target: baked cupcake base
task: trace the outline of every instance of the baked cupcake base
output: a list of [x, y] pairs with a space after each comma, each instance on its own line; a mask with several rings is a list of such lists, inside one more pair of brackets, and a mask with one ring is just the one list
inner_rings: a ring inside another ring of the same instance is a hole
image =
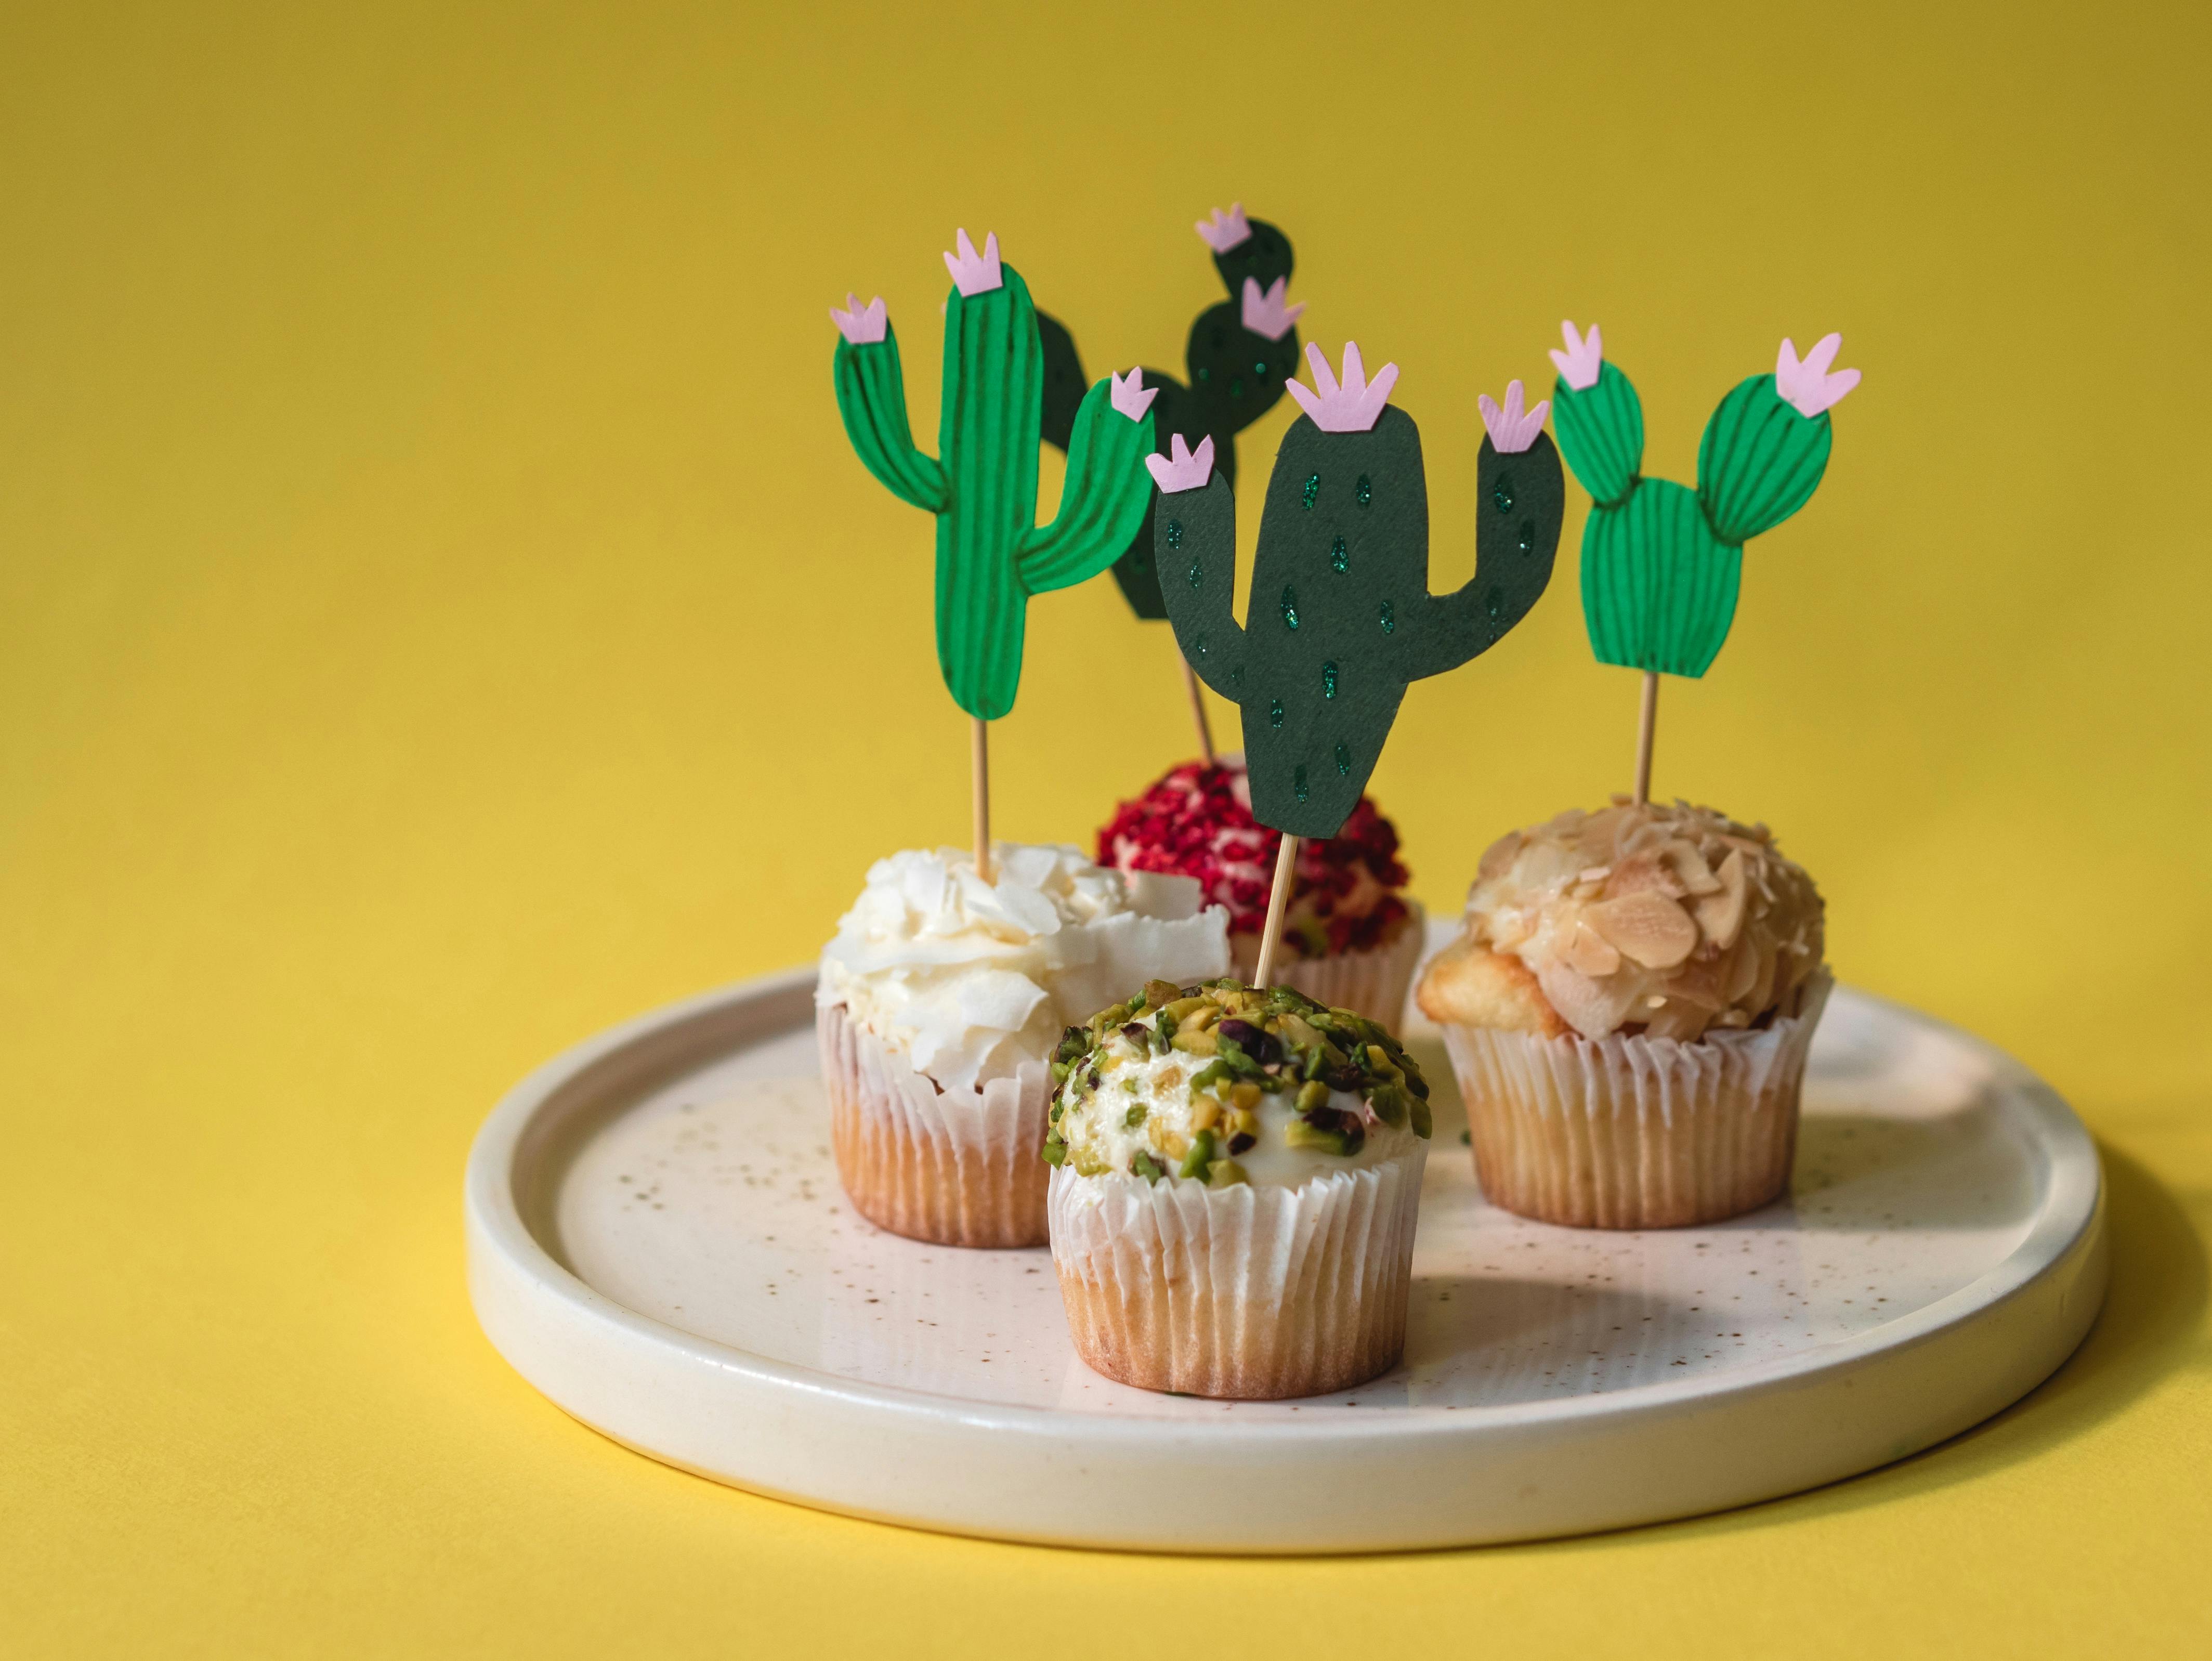
[[855, 1207], [875, 1225], [908, 1238], [941, 1244], [988, 1248], [1030, 1248], [1047, 1242], [1046, 1166], [1038, 1154], [1047, 1131], [1052, 1080], [1045, 1061], [1024, 1062], [1016, 1078], [989, 1080], [978, 1092], [948, 1092], [851, 1019], [843, 1003], [817, 1004], [817, 1034], [824, 1085], [830, 1098], [834, 1149], [841, 1181]]
[[1794, 1156], [1803, 1071], [1814, 1031], [1832, 983], [1825, 971], [1804, 988], [1798, 1013], [1758, 1031], [1715, 1031], [1692, 1043], [1613, 1034], [1601, 1040], [1451, 1025], [1443, 1030], [1467, 1107], [1478, 1179], [1491, 1202], [1521, 1215], [1565, 1226], [1623, 1230], [1692, 1226], [1720, 1220], [1768, 1204], [1787, 1190]]
[[1318, 1176], [1297, 1189], [1240, 1183], [1223, 1189], [1173, 1179], [1152, 1184], [1123, 1173], [1084, 1177], [1064, 1167], [1052, 1171], [1048, 1199], [1052, 1244], [1071, 1333], [1083, 1360], [1103, 1375], [1140, 1388], [1219, 1398], [1272, 1399], [1342, 1391], [1395, 1366], [1403, 1348], [1416, 1219], [1426, 1147], [1358, 1171]]
[[[1394, 933], [1374, 947], [1318, 958], [1279, 957], [1275, 980], [1329, 1007], [1352, 1009], [1395, 1031], [1401, 1025], [1409, 989], [1423, 952], [1425, 936], [1425, 913], [1418, 902], [1407, 899], [1407, 913]], [[1230, 939], [1236, 975], [1248, 982], [1255, 969], [1259, 943], [1256, 934], [1236, 934]]]

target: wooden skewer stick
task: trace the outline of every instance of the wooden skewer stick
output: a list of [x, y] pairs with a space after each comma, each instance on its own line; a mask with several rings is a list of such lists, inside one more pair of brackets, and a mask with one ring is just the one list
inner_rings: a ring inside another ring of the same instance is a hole
[[1295, 879], [1295, 862], [1300, 838], [1286, 832], [1282, 836], [1253, 984], [1256, 989], [1266, 989], [1271, 983], [1286, 908]]
[[974, 861], [978, 875], [986, 882], [991, 881], [988, 729], [988, 722], [981, 717], [973, 717], [971, 751], [972, 806]]
[[1635, 803], [1640, 806], [1649, 802], [1659, 681], [1657, 672], [1645, 671], [1643, 679], [1636, 770]]
[[1201, 684], [1188, 660], [1178, 651], [1177, 655], [1187, 684], [1194, 719], [1205, 764], [1210, 769], [1216, 760], [1208, 718], [1203, 699]]

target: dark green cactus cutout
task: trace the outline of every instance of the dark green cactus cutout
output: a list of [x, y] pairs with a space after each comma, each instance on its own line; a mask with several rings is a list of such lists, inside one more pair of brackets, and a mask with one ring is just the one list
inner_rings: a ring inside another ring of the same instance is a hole
[[1564, 512], [1564, 475], [1552, 440], [1540, 433], [1527, 451], [1504, 456], [1486, 436], [1480, 456], [1476, 572], [1468, 583], [1450, 595], [1430, 594], [1428, 505], [1418, 426], [1404, 411], [1387, 406], [1369, 432], [1324, 432], [1304, 416], [1286, 433], [1267, 485], [1247, 622], [1240, 628], [1232, 609], [1236, 536], [1235, 493], [1219, 470], [1206, 488], [1161, 496], [1154, 516], [1164, 594], [1181, 649], [1208, 685], [1240, 706], [1255, 818], [1277, 830], [1311, 838], [1335, 836], [1357, 804], [1377, 762], [1408, 683], [1462, 665], [1497, 642], [1527, 614], [1548, 583]]
[[1742, 544], [1781, 523], [1805, 504], [1821, 480], [1832, 441], [1826, 411], [1808, 417], [1780, 397], [1773, 374], [1750, 377], [1727, 395], [1709, 421], [1700, 444], [1698, 490], [1640, 476], [1644, 433], [1640, 402], [1626, 374], [1607, 361], [1592, 386], [1577, 391], [1562, 374], [1553, 391], [1554, 422], [1567, 463], [1594, 500], [1583, 538], [1581, 574], [1585, 623], [1594, 654], [1601, 662], [1692, 678], [1702, 677], [1726, 641], [1739, 598]]
[[[1235, 435], [1275, 406], [1297, 368], [1300, 344], [1295, 326], [1277, 340], [1243, 326], [1242, 288], [1248, 277], [1265, 290], [1291, 275], [1295, 259], [1287, 236], [1268, 222], [1250, 220], [1251, 235], [1212, 259], [1231, 298], [1203, 311], [1192, 326], [1186, 345], [1187, 383], [1148, 367], [1142, 371], [1145, 384], [1160, 392], [1152, 410], [1158, 448], [1165, 453], [1172, 435], [1181, 435], [1193, 451], [1205, 437], [1213, 439], [1216, 465], [1234, 489], [1237, 474]], [[1043, 440], [1066, 450], [1061, 422], [1085, 384], [1079, 353], [1069, 332], [1048, 314], [1038, 314], [1045, 356], [1047, 390]], [[1156, 491], [1132, 541], [1112, 567], [1117, 584], [1138, 618], [1160, 621], [1169, 616], [1154, 559]]]
[[1018, 688], [1028, 597], [1088, 580], [1121, 552], [1144, 516], [1152, 490], [1144, 459], [1154, 448], [1150, 411], [1133, 417], [1115, 404], [1110, 381], [1101, 380], [1064, 411], [1069, 463], [1060, 508], [1049, 526], [1035, 524], [1038, 456], [1047, 374], [1038, 323], [1024, 283], [1012, 265], [1000, 266], [1001, 286], [964, 297], [956, 286], [947, 299], [939, 459], [919, 452], [911, 437], [895, 332], [886, 324], [880, 341], [840, 340], [833, 368], [837, 399], [848, 437], [864, 465], [899, 497], [937, 515], [936, 619], [939, 670], [956, 702], [970, 715], [989, 721], [1010, 712]]

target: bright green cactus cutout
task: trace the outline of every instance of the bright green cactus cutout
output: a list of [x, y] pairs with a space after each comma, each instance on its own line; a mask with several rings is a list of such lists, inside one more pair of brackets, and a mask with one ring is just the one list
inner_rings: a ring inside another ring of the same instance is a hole
[[1750, 377], [1724, 398], [1706, 426], [1699, 450], [1698, 489], [1641, 476], [1643, 423], [1639, 399], [1626, 374], [1603, 358], [1596, 326], [1583, 339], [1567, 324], [1567, 350], [1550, 354], [1559, 370], [1553, 403], [1559, 448], [1593, 501], [1583, 540], [1582, 584], [1586, 626], [1594, 653], [1601, 662], [1692, 678], [1702, 677], [1727, 639], [1739, 596], [1742, 544], [1782, 523], [1809, 500], [1823, 475], [1832, 442], [1828, 409], [1857, 384], [1857, 370], [1828, 373], [1841, 338], [1827, 336], [1799, 363], [1791, 342], [1784, 341], [1775, 373]]
[[936, 625], [939, 668], [951, 695], [966, 713], [987, 721], [1008, 714], [1018, 691], [1028, 598], [1085, 581], [1114, 563], [1144, 519], [1153, 488], [1144, 462], [1153, 448], [1152, 396], [1136, 373], [1101, 380], [1085, 395], [1073, 421], [1061, 507], [1049, 525], [1035, 524], [1042, 395], [1042, 356], [1035, 312], [1024, 279], [1000, 259], [994, 235], [978, 256], [963, 230], [947, 261], [956, 284], [947, 299], [939, 459], [918, 451], [910, 433], [896, 341], [880, 300], [831, 313], [842, 333], [834, 363], [835, 388], [847, 433], [861, 461], [896, 496], [937, 516]]

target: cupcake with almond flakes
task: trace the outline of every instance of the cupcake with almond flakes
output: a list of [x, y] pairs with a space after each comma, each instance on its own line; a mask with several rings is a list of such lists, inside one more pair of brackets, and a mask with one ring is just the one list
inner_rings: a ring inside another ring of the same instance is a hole
[[[1420, 904], [1405, 892], [1408, 879], [1394, 825], [1364, 795], [1334, 838], [1301, 840], [1274, 978], [1328, 1007], [1349, 1007], [1393, 1027], [1400, 1022], [1425, 939]], [[1193, 761], [1174, 768], [1137, 798], [1122, 803], [1097, 837], [1097, 862], [1123, 870], [1184, 876], [1199, 880], [1207, 903], [1227, 909], [1236, 973], [1249, 980], [1255, 971], [1281, 833], [1255, 820], [1243, 757], [1231, 753], [1211, 764]]]
[[1045, 1146], [1050, 1239], [1073, 1341], [1085, 1362], [1107, 1377], [1141, 1388], [1214, 1397], [1269, 1399], [1333, 1392], [1357, 1385], [1394, 1366], [1403, 1348], [1415, 1223], [1431, 1118], [1421, 1069], [1382, 1026], [1348, 1009], [1328, 1009], [1287, 987], [1257, 991], [1227, 979], [1182, 986], [1158, 981], [1063, 1035], [1052, 1067], [1058, 1083]]
[[1478, 1177], [1492, 1202], [1523, 1215], [1572, 1226], [1630, 1229], [1703, 1224], [1759, 1208], [1788, 1188], [1807, 1052], [1831, 983], [1823, 962], [1823, 902], [1808, 873], [1781, 855], [1770, 832], [1692, 805], [1636, 805], [1620, 798], [1599, 812], [1571, 812], [1500, 840], [1485, 854], [1468, 902], [1465, 934], [1429, 964], [1416, 995], [1421, 1010], [1441, 1025], [1466, 1102]]

